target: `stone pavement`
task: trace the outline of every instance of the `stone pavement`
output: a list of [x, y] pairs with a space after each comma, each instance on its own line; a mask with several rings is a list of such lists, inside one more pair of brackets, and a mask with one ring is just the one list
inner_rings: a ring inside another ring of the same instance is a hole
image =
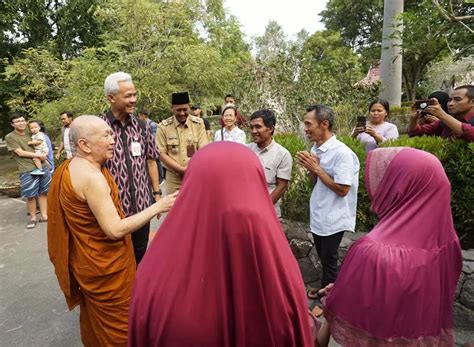
[[63, 295], [59, 288], [58, 283], [48, 256], [47, 248], [46, 227], [45, 223], [39, 223], [35, 229], [26, 229], [27, 218], [25, 203], [20, 199], [12, 199], [0, 195], [0, 323], [0, 346], [81, 346], [79, 328], [79, 309], [69, 312]]
[[[20, 199], [14, 199], [0, 195], [0, 346], [66, 346], [70, 347], [81, 346], [79, 326], [79, 311], [77, 307], [73, 312], [68, 311], [63, 294], [60, 290], [52, 265], [49, 260], [47, 249], [46, 224], [38, 223], [37, 228], [29, 230], [25, 228], [27, 220], [25, 203]], [[156, 231], [163, 220], [163, 216], [160, 220], [153, 218], [150, 230]], [[470, 340], [470, 334], [465, 335], [457, 332], [457, 341], [462, 343]], [[332, 339], [329, 346], [338, 346]], [[153, 231], [149, 237], [155, 236]], [[308, 301], [309, 306], [314, 302]]]
[[[36, 229], [25, 229], [28, 220], [25, 203], [20, 199], [13, 199], [0, 195], [0, 346], [66, 346], [70, 347], [81, 346], [79, 324], [79, 308], [69, 312], [64, 297], [59, 287], [53, 267], [49, 260], [47, 248], [46, 223], [38, 223]], [[151, 230], [156, 230], [161, 222], [155, 219], [151, 223]]]

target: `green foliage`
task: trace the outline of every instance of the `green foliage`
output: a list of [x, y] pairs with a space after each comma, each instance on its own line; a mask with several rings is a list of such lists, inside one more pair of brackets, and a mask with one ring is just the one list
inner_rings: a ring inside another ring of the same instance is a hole
[[274, 110], [278, 117], [278, 129], [284, 131], [297, 130], [301, 119], [307, 106], [312, 103], [320, 103], [332, 105], [344, 103], [341, 109], [346, 121], [337, 123], [338, 129], [348, 129], [349, 119], [355, 118], [355, 114], [349, 115], [350, 105], [366, 107], [366, 101], [374, 94], [351, 87], [364, 76], [359, 63], [359, 58], [343, 41], [338, 32], [330, 31], [317, 32], [310, 36], [305, 32], [300, 32], [296, 40], [286, 40], [280, 26], [275, 22], [270, 22], [264, 35], [256, 39], [257, 47], [257, 59], [255, 63], [246, 65], [239, 76], [237, 87], [237, 93], [246, 114], [258, 109], [266, 107]]
[[[455, 59], [472, 54], [472, 35], [461, 25], [455, 21], [447, 21], [433, 5], [431, 0], [415, 1], [404, 1], [403, 26], [403, 32], [401, 33], [403, 40], [402, 48], [403, 52], [403, 76], [404, 90], [408, 100], [415, 100], [417, 93], [417, 89], [427, 70], [428, 65], [441, 59], [450, 53]], [[343, 0], [330, 0], [327, 4], [327, 9], [321, 13], [322, 20], [326, 25], [327, 30], [340, 30], [344, 42], [361, 54], [364, 68], [368, 68], [374, 59], [380, 59], [380, 49], [382, 38], [383, 14], [383, 0], [365, 0], [361, 1]], [[463, 15], [473, 15], [473, 7], [459, 1], [455, 2], [449, 1], [449, 5], [453, 8], [454, 12]], [[444, 7], [447, 1], [440, 0]]]
[[60, 98], [63, 94], [63, 89], [66, 83], [66, 64], [54, 56], [49, 50], [30, 48], [23, 51], [23, 57], [17, 60], [14, 65], [8, 65], [4, 74], [6, 81], [10, 81], [19, 83], [19, 88], [11, 94], [11, 97], [7, 104], [10, 108], [24, 111], [27, 113], [37, 114], [41, 108], [41, 104]]
[[[472, 215], [472, 198], [474, 194], [474, 189], [471, 183], [474, 181], [474, 144], [459, 140], [453, 143], [448, 140], [437, 137], [414, 137], [410, 138], [404, 135], [398, 139], [382, 143], [380, 147], [410, 147], [420, 149], [431, 153], [437, 157], [441, 162], [451, 183], [452, 195], [452, 210], [455, 227], [464, 248], [472, 248], [474, 244], [474, 219]], [[312, 190], [311, 184], [304, 170], [295, 163], [292, 173], [292, 179], [288, 189], [283, 198], [282, 205], [282, 213], [285, 218], [307, 222], [309, 218], [309, 202]], [[337, 137], [352, 149], [359, 159], [360, 166], [356, 228], [359, 231], [370, 231], [377, 221], [377, 217], [370, 210], [370, 203], [365, 186], [365, 168], [366, 152], [359, 141], [347, 135]], [[275, 135], [275, 140], [290, 151], [293, 158], [297, 151], [308, 149], [310, 145], [301, 138], [292, 133]]]
[[383, 0], [365, 0], [359, 1], [337, 0], [331, 0], [327, 2], [326, 9], [320, 13], [323, 22], [328, 30], [337, 30], [341, 32], [342, 37], [347, 44], [355, 49], [363, 55], [365, 63], [364, 66], [368, 70], [373, 59], [379, 59], [380, 55], [380, 46], [382, 39], [383, 11]]
[[[18, 85], [9, 91], [8, 106], [25, 111], [28, 116], [44, 120], [50, 131], [59, 128], [58, 119], [60, 111], [69, 110], [76, 114], [99, 114], [108, 107], [103, 91], [103, 83], [106, 76], [115, 71], [126, 71], [132, 75], [138, 94], [137, 108], [147, 108], [154, 118], [164, 118], [170, 115], [170, 94], [177, 91], [189, 91], [193, 102], [199, 102], [205, 108], [221, 104], [223, 96], [230, 91], [243, 66], [250, 62], [250, 55], [235, 18], [222, 16], [218, 0], [209, 3], [213, 10], [208, 15], [198, 1], [172, 2], [155, 2], [151, 1], [129, 2], [118, 0], [108, 0], [93, 8], [94, 18], [105, 31], [98, 38], [102, 45], [85, 48], [76, 56], [62, 59], [55, 57], [55, 43], [43, 48], [32, 48], [22, 51], [22, 55], [11, 62], [7, 61], [6, 81], [10, 86]], [[72, 13], [77, 13], [69, 7]]]
[[406, 116], [404, 115], [409, 115], [411, 111], [411, 106], [412, 102], [409, 102], [407, 106], [403, 106], [399, 107], [395, 106], [390, 106], [390, 116], [394, 116], [401, 115]]
[[[294, 162], [292, 170], [292, 177], [288, 188], [283, 198], [281, 207], [283, 216], [289, 219], [308, 222], [309, 220], [309, 198], [311, 194], [312, 188], [309, 178], [305, 169], [299, 166]], [[292, 133], [281, 133], [274, 136], [274, 140], [288, 150], [293, 158], [295, 158], [296, 152], [304, 150], [309, 150], [311, 144]]]
[[474, 79], [474, 54], [455, 61], [453, 56], [449, 55], [443, 59], [430, 64], [418, 90], [419, 94], [418, 98], [425, 98], [434, 91], [441, 90], [445, 90], [456, 85], [470, 84]]

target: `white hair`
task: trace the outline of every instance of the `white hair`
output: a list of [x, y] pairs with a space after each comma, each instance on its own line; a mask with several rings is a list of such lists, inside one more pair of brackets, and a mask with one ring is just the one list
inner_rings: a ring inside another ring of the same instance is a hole
[[104, 86], [104, 92], [106, 97], [109, 95], [115, 95], [118, 93], [119, 89], [119, 82], [132, 82], [132, 78], [130, 74], [123, 72], [116, 72], [111, 74], [105, 79]]

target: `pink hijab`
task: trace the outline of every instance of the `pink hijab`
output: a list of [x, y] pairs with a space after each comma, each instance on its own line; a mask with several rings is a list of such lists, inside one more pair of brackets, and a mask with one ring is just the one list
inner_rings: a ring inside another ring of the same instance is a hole
[[268, 193], [261, 164], [256, 155], [243, 145], [229, 142], [219, 142], [207, 146], [194, 155], [187, 170], [179, 196], [138, 268], [133, 291], [129, 319], [129, 346], [309, 346], [313, 344], [303, 282], [300, 272], [277, 218]]
[[372, 202], [372, 209], [381, 219], [371, 232], [356, 242], [348, 251], [335, 284], [326, 301], [326, 315], [331, 327], [331, 332], [336, 341], [343, 345], [358, 346], [378, 345], [431, 346], [450, 346], [454, 344], [452, 307], [457, 283], [460, 275], [462, 264], [461, 252], [458, 239], [453, 226], [450, 204], [450, 184], [440, 162], [432, 155], [426, 152], [409, 148], [381, 148], [369, 152], [366, 163], [366, 187]]

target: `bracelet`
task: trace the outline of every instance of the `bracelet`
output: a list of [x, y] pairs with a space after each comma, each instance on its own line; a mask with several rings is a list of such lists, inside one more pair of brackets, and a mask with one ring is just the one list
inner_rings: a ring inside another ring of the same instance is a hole
[[154, 191], [152, 192], [153, 196], [160, 195], [161, 197], [162, 193], [161, 189], [157, 191]]

